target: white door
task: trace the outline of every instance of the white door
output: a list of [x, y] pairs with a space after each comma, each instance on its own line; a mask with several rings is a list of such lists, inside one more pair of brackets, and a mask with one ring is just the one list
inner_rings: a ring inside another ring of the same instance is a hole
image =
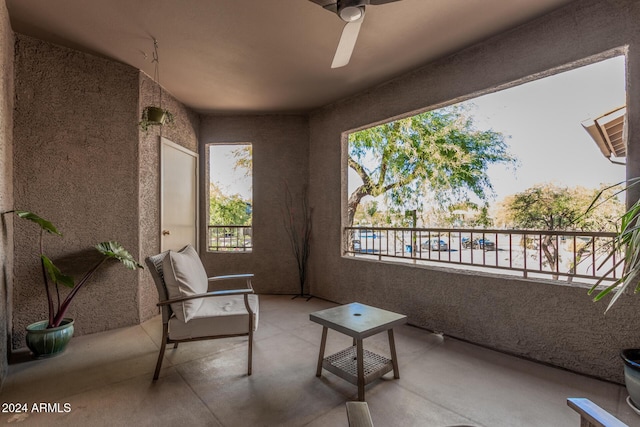
[[179, 250], [187, 244], [191, 244], [198, 250], [197, 228], [198, 224], [198, 154], [176, 144], [164, 138], [161, 138], [161, 191], [160, 200], [161, 210], [160, 214], [161, 222], [161, 250]]

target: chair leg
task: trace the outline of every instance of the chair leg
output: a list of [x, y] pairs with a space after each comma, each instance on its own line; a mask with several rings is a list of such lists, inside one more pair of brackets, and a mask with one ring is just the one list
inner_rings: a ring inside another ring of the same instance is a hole
[[251, 325], [251, 327], [249, 331], [248, 344], [248, 375], [249, 377], [252, 373], [252, 353], [253, 333], [253, 325]]
[[158, 379], [166, 347], [167, 343], [168, 333], [168, 324], [164, 323], [163, 326], [163, 334], [161, 342], [159, 354], [155, 370], [153, 379], [154, 381]]
[[176, 342], [175, 341], [173, 348], [176, 349], [178, 348], [178, 344], [180, 343]]

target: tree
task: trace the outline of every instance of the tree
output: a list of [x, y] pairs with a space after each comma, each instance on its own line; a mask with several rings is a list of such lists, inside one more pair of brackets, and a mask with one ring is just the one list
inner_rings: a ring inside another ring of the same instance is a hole
[[253, 161], [252, 144], [244, 144], [233, 150], [232, 153], [236, 161], [234, 167], [234, 171], [240, 169], [244, 170], [244, 176], [248, 177], [252, 176], [253, 165]]
[[536, 185], [520, 193], [506, 197], [500, 208], [502, 212], [501, 217], [510, 227], [543, 230], [571, 230], [594, 231], [615, 231], [615, 223], [624, 211], [622, 203], [616, 198], [611, 199], [606, 203], [584, 214], [601, 189], [588, 189], [580, 186], [576, 187], [559, 186], [552, 183], [546, 183]]
[[210, 183], [210, 212], [209, 219], [210, 225], [251, 225], [251, 203], [245, 200], [239, 195], [226, 196], [215, 184]]
[[[587, 189], [583, 187], [567, 187], [548, 183], [536, 185], [522, 192], [505, 198], [502, 204], [498, 215], [503, 223], [514, 228], [541, 230], [615, 231], [615, 222], [623, 214], [624, 206], [617, 198], [612, 198], [596, 209], [588, 209], [601, 189]], [[549, 266], [558, 266], [559, 256], [558, 242], [552, 235], [542, 235], [540, 247]], [[590, 248], [590, 241], [579, 247], [576, 256], [578, 263], [583, 253]], [[522, 241], [526, 245], [531, 245], [532, 241]]]
[[466, 109], [460, 106], [452, 106], [401, 119], [349, 134], [348, 165], [357, 173], [363, 182], [350, 196], [348, 202], [348, 225], [352, 225], [356, 209], [364, 197], [385, 195], [388, 204], [391, 208], [419, 204], [424, 195], [428, 193], [440, 204], [466, 200], [472, 194], [485, 201], [493, 190], [486, 171], [489, 165], [495, 163], [514, 163], [514, 159], [507, 152], [508, 147], [502, 134], [491, 130], [480, 131], [475, 128], [472, 118], [466, 114]]

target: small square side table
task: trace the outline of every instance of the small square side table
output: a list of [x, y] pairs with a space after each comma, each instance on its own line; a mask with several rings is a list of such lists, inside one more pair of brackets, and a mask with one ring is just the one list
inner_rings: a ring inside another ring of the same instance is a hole
[[[323, 368], [342, 378], [358, 387], [358, 401], [364, 401], [364, 386], [393, 370], [395, 379], [399, 379], [399, 372], [393, 332], [393, 327], [407, 322], [407, 316], [355, 302], [353, 303], [311, 313], [310, 320], [323, 326], [316, 376], [320, 377]], [[329, 328], [352, 337], [354, 342], [352, 346], [332, 355], [324, 357], [327, 334]], [[363, 339], [384, 331], [388, 331], [388, 336], [391, 355], [390, 359], [363, 349]]]

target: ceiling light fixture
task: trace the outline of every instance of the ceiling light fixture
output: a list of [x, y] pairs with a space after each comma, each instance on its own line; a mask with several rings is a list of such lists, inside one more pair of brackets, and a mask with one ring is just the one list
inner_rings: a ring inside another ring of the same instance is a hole
[[340, 10], [339, 14], [340, 18], [346, 22], [352, 22], [357, 20], [363, 17], [364, 11], [364, 7], [360, 6], [349, 6]]

